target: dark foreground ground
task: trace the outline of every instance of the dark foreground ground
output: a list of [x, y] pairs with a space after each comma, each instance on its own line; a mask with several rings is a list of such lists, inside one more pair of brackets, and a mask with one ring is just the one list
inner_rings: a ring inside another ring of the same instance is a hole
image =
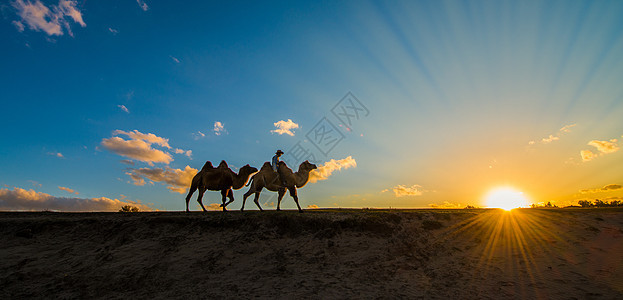
[[177, 212], [130, 213], [0, 213], [0, 299], [29, 298], [251, 298], [427, 298], [482, 299], [518, 298], [567, 299], [623, 299], [623, 209], [528, 209], [509, 212], [476, 209], [472, 210], [410, 210], [406, 211], [348, 210], [308, 210], [303, 215], [292, 211], [183, 213]]

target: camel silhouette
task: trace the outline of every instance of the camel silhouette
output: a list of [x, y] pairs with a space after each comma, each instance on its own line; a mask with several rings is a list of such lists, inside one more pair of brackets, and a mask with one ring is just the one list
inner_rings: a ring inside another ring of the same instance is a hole
[[[190, 189], [188, 194], [186, 197], [186, 211], [189, 212], [189, 202], [192, 195], [198, 188], [199, 192], [197, 200], [203, 210], [206, 211], [202, 201], [203, 196], [206, 190], [216, 191], [220, 191], [222, 196], [222, 203], [223, 211], [226, 211], [226, 206], [230, 203], [234, 201], [233, 190], [231, 189], [238, 189], [243, 188], [251, 175], [259, 170], [247, 164], [241, 168], [238, 174], [237, 174], [230, 169], [225, 161], [221, 161], [218, 167], [214, 168], [211, 162], [207, 161], [202, 169], [193, 177]], [[230, 198], [230, 201], [226, 203], [226, 198]]]
[[[253, 176], [247, 185], [251, 186], [248, 191], [244, 194], [241, 211], [244, 211], [244, 207], [246, 200], [251, 194], [255, 193], [254, 202], [260, 210], [263, 210], [259, 203], [259, 196], [263, 188], [265, 188], [270, 191], [278, 192], [278, 201], [277, 210], [280, 211], [280, 203], [285, 193], [286, 189], [289, 190], [291, 196], [294, 200], [298, 208], [299, 212], [303, 212], [299, 204], [297, 192], [297, 188], [301, 188], [309, 181], [309, 174], [312, 170], [317, 169], [317, 166], [307, 161], [300, 164], [298, 171], [294, 173], [282, 160], [278, 166], [278, 172], [274, 172], [269, 162], [265, 162], [258, 173]], [[284, 187], [281, 182], [277, 176], [281, 176], [286, 184]]]

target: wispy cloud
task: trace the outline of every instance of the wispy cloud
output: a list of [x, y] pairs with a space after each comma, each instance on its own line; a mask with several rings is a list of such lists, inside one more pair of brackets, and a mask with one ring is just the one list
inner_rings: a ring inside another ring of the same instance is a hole
[[147, 11], [149, 8], [149, 7], [145, 1], [141, 0], [137, 0], [137, 2], [139, 6], [143, 11]]
[[40, 187], [43, 185], [38, 182], [33, 180], [26, 180], [34, 186], [39, 187]]
[[[560, 140], [561, 136], [567, 133], [571, 133], [571, 128], [575, 127], [578, 124], [571, 124], [563, 127], [558, 130], [555, 134], [551, 134], [547, 137], [541, 139], [539, 142], [543, 144], [547, 144], [555, 141]], [[537, 143], [538, 142], [533, 140], [528, 143], [528, 144], [533, 145]]]
[[126, 132], [121, 130], [115, 130], [112, 135], [127, 135], [130, 139], [126, 140], [120, 137], [116, 136], [109, 138], [104, 138], [101, 143], [104, 148], [119, 155], [140, 161], [146, 162], [150, 164], [155, 163], [162, 163], [169, 164], [173, 159], [170, 154], [161, 150], [152, 148], [154, 144], [158, 145], [165, 148], [171, 148], [168, 143], [168, 139], [162, 138], [150, 133], [145, 134], [135, 130], [130, 132]]
[[584, 189], [580, 190], [580, 193], [584, 194], [593, 193], [606, 192], [610, 191], [614, 191], [623, 189], [623, 186], [618, 184], [608, 184], [603, 187], [599, 188], [591, 189]]
[[353, 168], [357, 166], [356, 160], [350, 156], [349, 156], [343, 159], [339, 160], [332, 159], [318, 166], [318, 168], [310, 172], [309, 177], [309, 182], [312, 183], [322, 180], [326, 180], [331, 176], [334, 171], [338, 171], [343, 169], [347, 169], [353, 167]]
[[73, 36], [70, 25], [69, 19], [85, 28], [86, 24], [83, 20], [82, 14], [77, 7], [77, 2], [72, 0], [60, 0], [58, 5], [51, 5], [48, 7], [38, 0], [34, 2], [17, 0], [11, 4], [17, 11], [17, 15], [22, 19], [12, 22], [20, 32], [24, 31], [26, 24], [30, 30], [42, 31], [49, 35], [63, 35], [65, 30], [71, 36]]
[[225, 128], [223, 123], [219, 121], [217, 121], [214, 123], [213, 130], [214, 134], [217, 135], [217, 136], [227, 132]]
[[120, 160], [120, 162], [126, 164], [134, 166], [135, 164], [135, 162], [130, 160], [126, 160], [124, 159], [125, 160]]
[[592, 140], [586, 144], [592, 146], [597, 149], [598, 153], [595, 153], [589, 150], [581, 150], [580, 154], [584, 162], [590, 161], [600, 156], [608, 154], [617, 152], [620, 148], [617, 143], [619, 141], [616, 139], [612, 139], [607, 141]]
[[195, 133], [190, 134], [192, 135], [193, 139], [198, 140], [205, 137], [205, 134], [200, 131], [198, 131]]
[[70, 193], [78, 195], [79, 193], [75, 191], [72, 189], [66, 187], [58, 186], [59, 189]]
[[170, 57], [174, 62], [179, 64], [180, 62], [180, 60], [179, 59], [175, 57], [170, 55]]
[[272, 130], [271, 131], [272, 133], [276, 133], [280, 135], [285, 134], [287, 134], [291, 136], [295, 136], [293, 130], [300, 127], [299, 126], [296, 122], [295, 124], [291, 119], [286, 120], [288, 121], [281, 120], [273, 124], [278, 129]]
[[191, 166], [186, 166], [184, 170], [178, 169], [173, 169], [168, 167], [162, 168], [147, 168], [131, 169], [126, 174], [132, 178], [133, 184], [141, 186], [145, 184], [145, 179], [151, 180], [153, 182], [161, 182], [166, 185], [168, 190], [183, 194], [190, 185], [192, 179], [199, 170], [189, 167]]
[[57, 197], [44, 193], [14, 187], [12, 191], [6, 188], [0, 189], [0, 210], [20, 210], [37, 211], [49, 209], [49, 210], [72, 211], [118, 211], [123, 205], [132, 205], [138, 207], [142, 210], [153, 210], [148, 206], [137, 202], [129, 201], [123, 201], [116, 199], [112, 199], [104, 197], [96, 198], [77, 198]]
[[118, 107], [123, 111], [127, 113], [130, 113], [129, 109], [124, 105], [117, 105], [117, 107]]
[[118, 34], [119, 31], [116, 29], [110, 27], [109, 26], [108, 31], [114, 35]]
[[46, 154], [53, 156], [55, 156], [59, 158], [64, 158], [64, 155], [62, 153], [58, 152], [49, 152]]

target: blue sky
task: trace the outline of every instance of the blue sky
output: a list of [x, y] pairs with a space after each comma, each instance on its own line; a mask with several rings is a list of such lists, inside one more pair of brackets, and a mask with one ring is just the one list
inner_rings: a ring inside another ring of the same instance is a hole
[[[183, 210], [183, 182], [208, 159], [215, 163], [223, 159], [236, 168], [248, 163], [259, 168], [278, 148], [288, 152], [298, 142], [312, 152], [328, 176], [299, 190], [303, 207], [373, 207], [486, 206], [483, 195], [498, 186], [511, 186], [534, 202], [577, 203], [579, 199], [622, 198], [621, 151], [623, 104], [623, 3], [616, 1], [448, 1], [232, 2], [228, 3], [197, 1], [182, 4], [163, 1], [19, 1], [1, 3], [3, 44], [0, 61], [3, 137], [0, 141], [0, 196], [2, 209], [68, 209], [80, 202], [82, 209], [113, 210], [121, 204], [139, 201], [147, 209]], [[339, 129], [344, 138], [325, 156], [305, 136], [324, 117]], [[331, 111], [350, 92], [368, 110], [347, 129]], [[288, 134], [275, 132], [279, 120], [299, 125]], [[268, 208], [275, 198], [266, 190], [261, 198]], [[204, 203], [218, 203], [218, 193], [209, 193]], [[235, 192], [234, 209], [240, 206], [243, 190]], [[283, 204], [286, 208], [296, 207], [288, 197]]]

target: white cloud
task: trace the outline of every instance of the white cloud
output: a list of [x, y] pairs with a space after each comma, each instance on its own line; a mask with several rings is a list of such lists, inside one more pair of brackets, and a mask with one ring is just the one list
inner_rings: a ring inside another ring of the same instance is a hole
[[58, 186], [59, 189], [70, 193], [78, 195], [79, 193], [75, 191], [72, 189], [66, 187]]
[[403, 185], [398, 185], [392, 188], [392, 189], [396, 197], [413, 196], [419, 196], [423, 194], [422, 186], [418, 185], [413, 185], [410, 187]]
[[73, 36], [68, 19], [70, 19], [84, 27], [87, 25], [83, 20], [81, 12], [77, 8], [77, 2], [72, 0], [60, 0], [58, 5], [51, 5], [48, 7], [38, 0], [33, 3], [28, 0], [16, 0], [12, 4], [21, 20], [12, 22], [21, 33], [27, 24], [29, 29], [37, 31], [42, 31], [49, 35], [64, 35], [64, 28], [70, 36]]
[[173, 159], [171, 155], [161, 150], [152, 148], [152, 143], [167, 148], [171, 148], [168, 143], [168, 139], [162, 138], [150, 133], [144, 134], [136, 130], [129, 132], [119, 130], [115, 130], [112, 135], [125, 135], [131, 138], [128, 141], [116, 136], [109, 138], [104, 138], [101, 143], [102, 146], [108, 150], [119, 155], [152, 164], [153, 163], [162, 163], [169, 164]]
[[195, 132], [197, 133], [193, 133], [191, 134], [195, 140], [198, 140], [205, 137], [205, 134], [200, 131]]
[[137, 2], [139, 6], [143, 11], [147, 11], [149, 8], [149, 7], [145, 1], [141, 0], [137, 0]]
[[225, 128], [223, 123], [219, 121], [217, 121], [214, 123], [213, 130], [214, 134], [217, 135], [217, 136], [227, 132]]
[[[564, 126], [558, 130], [555, 134], [551, 134], [547, 137], [540, 139], [540, 143], [544, 144], [548, 144], [552, 142], [560, 140], [560, 139], [563, 134], [569, 133], [571, 132], [571, 128], [575, 127], [577, 124], [572, 124]], [[536, 144], [536, 141], [529, 141], [527, 144], [532, 145]]]
[[339, 160], [332, 159], [329, 161], [321, 165], [316, 169], [310, 172], [309, 177], [309, 183], [313, 183], [322, 180], [326, 180], [333, 172], [337, 170], [346, 169], [357, 166], [356, 160], [351, 156], [346, 157], [346, 158]]
[[130, 113], [129, 109], [124, 105], [117, 105], [117, 107], [118, 107], [123, 111], [127, 113]]
[[285, 134], [287, 134], [291, 136], [295, 136], [294, 135], [293, 129], [299, 128], [299, 124], [295, 123], [290, 119], [286, 120], [288, 121], [281, 120], [273, 124], [278, 129], [272, 130], [271, 131], [271, 132], [276, 133], [280, 135]]
[[77, 198], [55, 197], [48, 194], [14, 187], [12, 191], [6, 188], [0, 189], [0, 210], [20, 210], [37, 211], [49, 209], [49, 210], [72, 211], [118, 211], [123, 205], [132, 205], [138, 207], [142, 210], [153, 210], [149, 206], [141, 204], [137, 202], [129, 201], [121, 201], [117, 199], [110, 199], [105, 197], [95, 198]]
[[180, 60], [179, 59], [175, 57], [170, 55], [170, 57], [174, 62], [179, 64], [180, 62]]
[[133, 184], [141, 186], [145, 184], [145, 178], [154, 182], [161, 182], [166, 185], [169, 190], [182, 194], [186, 192], [186, 190], [190, 185], [192, 179], [199, 170], [189, 167], [191, 166], [186, 166], [184, 170], [178, 169], [173, 169], [168, 167], [162, 168], [149, 168], [131, 169], [126, 174], [130, 176], [134, 182]]
[[115, 29], [109, 27], [108, 29], [109, 31], [110, 32], [114, 35], [118, 34], [119, 31]]

